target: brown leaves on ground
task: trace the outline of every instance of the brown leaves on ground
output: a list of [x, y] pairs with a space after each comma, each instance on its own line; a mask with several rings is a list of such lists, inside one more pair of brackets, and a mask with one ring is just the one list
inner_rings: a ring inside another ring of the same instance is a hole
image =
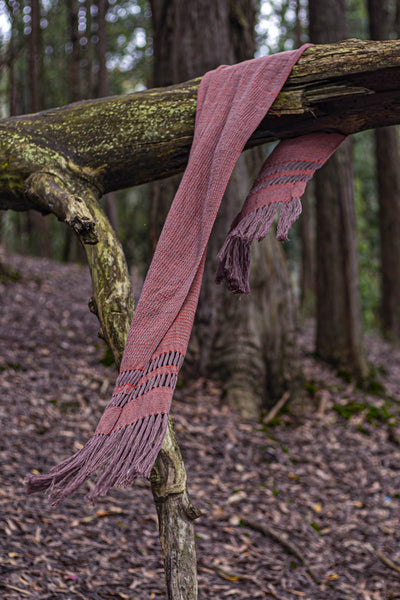
[[[218, 386], [199, 380], [176, 391], [173, 409], [178, 436], [187, 468], [192, 500], [204, 513], [196, 523], [200, 599], [223, 599], [386, 600], [400, 598], [400, 536], [399, 529], [400, 487], [399, 405], [400, 401], [400, 353], [375, 338], [368, 339], [369, 357], [376, 369], [365, 391], [358, 390], [312, 358], [312, 331], [309, 326], [300, 336], [307, 392], [303, 399], [291, 400], [268, 426], [243, 421], [223, 404]], [[25, 496], [22, 482], [27, 471], [45, 471], [81, 446], [91, 434], [111, 392], [115, 374], [112, 367], [103, 366], [104, 345], [97, 337], [98, 324], [87, 308], [91, 287], [86, 269], [23, 257], [8, 257], [7, 262], [24, 275], [19, 281], [0, 282], [1, 307], [0, 322], [0, 463], [0, 596], [8, 599], [73, 600], [153, 599], [166, 598], [155, 511], [147, 482], [139, 481], [130, 490], [114, 491], [93, 507], [86, 502], [84, 488], [53, 512], [43, 496]]]

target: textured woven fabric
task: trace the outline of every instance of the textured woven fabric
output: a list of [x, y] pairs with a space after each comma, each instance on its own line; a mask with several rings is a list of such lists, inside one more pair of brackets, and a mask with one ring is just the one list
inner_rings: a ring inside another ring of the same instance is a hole
[[[165, 224], [150, 267], [128, 336], [120, 371], [112, 398], [101, 419], [94, 435], [79, 452], [51, 470], [48, 475], [27, 476], [27, 489], [29, 493], [49, 488], [52, 504], [56, 504], [79, 486], [99, 468], [101, 473], [90, 495], [93, 501], [113, 486], [127, 486], [138, 476], [148, 477], [165, 435], [172, 395], [187, 347], [199, 295], [208, 239], [225, 189], [235, 164], [247, 141], [262, 120], [281, 89], [296, 61], [307, 46], [298, 50], [252, 60], [232, 66], [223, 66], [205, 75], [199, 87], [194, 138], [188, 164]], [[315, 169], [321, 165], [344, 137], [333, 134], [319, 134], [290, 141], [282, 142], [266, 162], [250, 193], [242, 212], [234, 222], [226, 243], [220, 254], [221, 263], [217, 280], [226, 279], [230, 288], [236, 292], [248, 292], [249, 245], [254, 237], [261, 239], [270, 227], [278, 202], [283, 203], [277, 235], [284, 239], [291, 223], [300, 211], [298, 198]]]

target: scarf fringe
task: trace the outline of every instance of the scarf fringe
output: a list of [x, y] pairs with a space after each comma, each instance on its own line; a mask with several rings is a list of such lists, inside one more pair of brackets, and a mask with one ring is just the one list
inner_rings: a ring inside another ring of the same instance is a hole
[[251, 212], [242, 218], [234, 228], [229, 233], [225, 242], [218, 255], [219, 262], [215, 282], [220, 283], [225, 280], [227, 288], [235, 294], [250, 294], [249, 279], [251, 256], [251, 244], [256, 238], [259, 242], [267, 235], [272, 225], [279, 204], [280, 211], [276, 237], [280, 241], [288, 241], [288, 232], [301, 213], [302, 209], [300, 198], [294, 197], [288, 201], [277, 202], [263, 206]]
[[88, 496], [89, 500], [94, 504], [99, 497], [105, 495], [112, 486], [126, 487], [131, 485], [137, 477], [148, 478], [163, 441], [168, 423], [168, 414], [151, 415], [107, 435], [103, 434], [94, 435], [81, 450], [55, 467], [46, 475], [28, 475], [25, 481], [27, 494], [31, 494], [40, 491], [47, 490], [52, 507], [56, 507], [63, 499], [73, 492], [99, 469], [104, 469]]

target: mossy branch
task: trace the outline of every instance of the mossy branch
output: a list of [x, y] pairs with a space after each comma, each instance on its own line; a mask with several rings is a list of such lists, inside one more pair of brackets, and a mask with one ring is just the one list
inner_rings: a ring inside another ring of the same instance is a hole
[[[201, 78], [167, 88], [150, 90], [144, 92], [81, 102], [35, 114], [0, 120], [0, 208], [23, 210], [31, 207], [25, 193], [27, 177], [36, 172], [67, 172], [95, 185], [103, 192], [113, 191], [167, 176], [185, 170], [193, 137], [197, 91]], [[292, 137], [316, 131], [335, 131], [348, 134], [367, 129], [400, 123], [400, 41], [375, 42], [371, 41], [347, 40], [341, 43], [310, 47], [302, 55], [270, 110], [248, 142], [247, 147], [282, 138]]]

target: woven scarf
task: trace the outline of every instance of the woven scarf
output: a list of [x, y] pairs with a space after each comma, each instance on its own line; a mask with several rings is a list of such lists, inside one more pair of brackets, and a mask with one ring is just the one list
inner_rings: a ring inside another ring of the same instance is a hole
[[[75, 490], [96, 471], [101, 471], [89, 497], [93, 501], [114, 486], [128, 487], [137, 476], [148, 478], [166, 432], [172, 396], [185, 355], [198, 300], [205, 261], [207, 243], [225, 190], [233, 169], [247, 141], [265, 116], [286, 80], [293, 66], [308, 45], [297, 50], [251, 60], [232, 66], [223, 66], [203, 76], [198, 93], [194, 138], [187, 167], [167, 218], [156, 249], [129, 332], [119, 373], [111, 400], [106, 408], [95, 432], [83, 448], [45, 475], [27, 477], [27, 493], [48, 489], [53, 507]], [[218, 283], [224, 280], [234, 293], [249, 293], [250, 246], [255, 237], [260, 241], [268, 232], [279, 204], [281, 208], [276, 236], [282, 240], [287, 239], [288, 230], [301, 211], [300, 197], [304, 191], [306, 183], [343, 141], [344, 135], [319, 133], [280, 142], [264, 164], [240, 213], [232, 224], [228, 237], [219, 255]]]

